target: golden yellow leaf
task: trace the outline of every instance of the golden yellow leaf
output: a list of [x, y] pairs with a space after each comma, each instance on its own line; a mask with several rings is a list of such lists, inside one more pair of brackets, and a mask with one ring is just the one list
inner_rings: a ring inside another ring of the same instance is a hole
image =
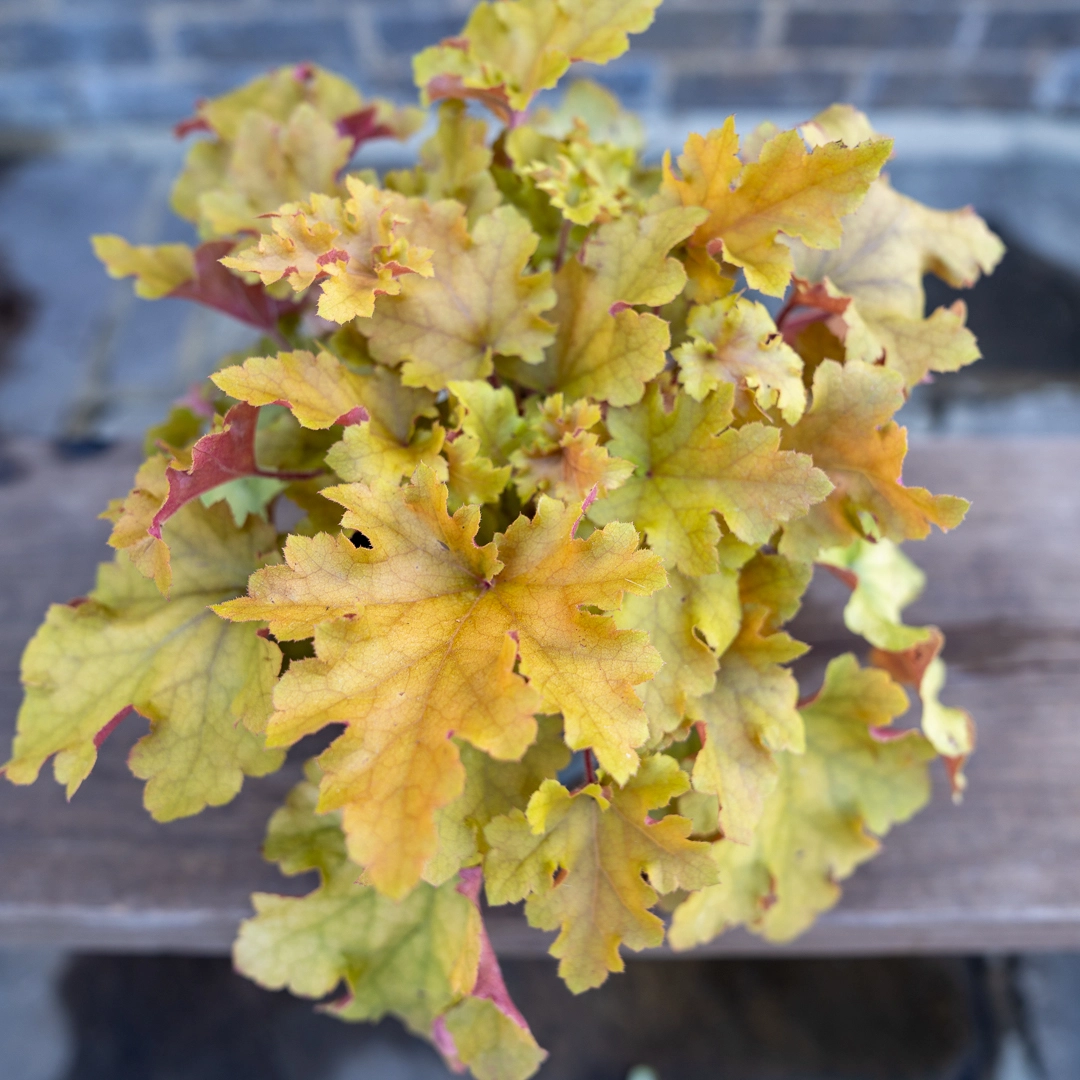
[[719, 824], [723, 835], [738, 843], [750, 843], [762, 813], [766, 797], [775, 786], [778, 769], [775, 752], [784, 750], [800, 753], [804, 750], [803, 724], [797, 710], [798, 684], [786, 665], [808, 649], [778, 628], [794, 614], [810, 579], [810, 568], [774, 555], [757, 555], [741, 572], [739, 587], [742, 618], [737, 635], [721, 657], [713, 691], [691, 704], [691, 716], [700, 723], [701, 746], [692, 773], [694, 789], [719, 798]]
[[509, 481], [511, 473], [510, 456], [517, 445], [524, 423], [518, 412], [513, 392], [507, 387], [495, 388], [483, 380], [450, 382], [449, 388], [458, 406], [458, 421], [461, 430], [445, 448], [449, 473], [448, 483], [453, 507], [463, 502], [496, 502]]
[[[911, 387], [932, 371], [953, 371], [980, 358], [975, 338], [966, 328], [963, 304], [938, 309], [924, 320], [925, 298], [923, 277], [933, 272], [956, 288], [972, 286], [983, 273], [991, 273], [1003, 255], [1004, 246], [970, 207], [954, 211], [938, 211], [897, 193], [883, 176], [872, 185], [862, 206], [845, 221], [843, 239], [835, 251], [814, 251], [797, 241], [791, 245], [798, 276], [825, 285], [833, 295], [850, 298], [852, 304], [835, 320], [848, 357], [873, 362], [883, 359], [887, 366], [900, 372]], [[873, 133], [866, 116], [848, 106], [832, 106], [803, 129], [810, 142], [819, 145], [828, 140], [864, 139]]]
[[465, 206], [470, 226], [498, 205], [502, 197], [490, 172], [493, 151], [486, 145], [487, 126], [482, 120], [470, 117], [464, 103], [448, 99], [439, 106], [437, 131], [423, 144], [419, 152], [419, 164], [412, 170], [392, 171], [385, 176], [385, 186], [408, 196], [423, 196], [432, 202], [444, 199], [453, 199]]
[[203, 239], [249, 231], [263, 232], [266, 224], [259, 218], [284, 203], [308, 197], [310, 193], [339, 194], [339, 175], [359, 142], [378, 136], [407, 137], [424, 122], [420, 110], [377, 99], [366, 101], [349, 82], [311, 64], [281, 67], [225, 95], [198, 103], [195, 117], [178, 125], [177, 134], [206, 130], [212, 138], [197, 141], [189, 150], [184, 169], [173, 188], [172, 206], [180, 216], [197, 223]]
[[[641, 692], [650, 727], [650, 739], [654, 743], [678, 729], [687, 716], [691, 701], [710, 693], [714, 688], [719, 654], [726, 650], [737, 634], [741, 615], [737, 566], [698, 577], [688, 577], [675, 570], [669, 571], [669, 587], [649, 597], [628, 597], [614, 619], [621, 628], [644, 630], [664, 661], [664, 666], [650, 682], [643, 684]], [[741, 558], [750, 558], [753, 549], [745, 548]]]
[[810, 248], [835, 248], [841, 243], [841, 218], [857, 208], [891, 152], [891, 140], [878, 138], [850, 148], [836, 141], [808, 150], [796, 131], [781, 132], [764, 143], [757, 159], [744, 165], [738, 155], [739, 143], [733, 116], [707, 136], [691, 134], [678, 161], [680, 175], [674, 174], [668, 154], [664, 162], [664, 191], [671, 202], [708, 209], [708, 218], [696, 228], [690, 244], [743, 269], [749, 286], [772, 295], [783, 295], [794, 269], [789, 248], [778, 236], [801, 239]]
[[811, 282], [824, 284], [834, 296], [851, 298], [849, 309], [835, 319], [849, 358], [874, 362], [882, 358], [887, 366], [900, 372], [909, 386], [918, 383], [930, 371], [951, 371], [977, 360], [980, 354], [972, 334], [965, 327], [966, 312], [962, 304], [940, 308], [924, 319], [925, 295], [922, 278], [933, 271], [955, 287], [971, 287], [982, 273], [990, 273], [1001, 258], [1004, 246], [972, 209], [947, 212], [930, 209], [896, 192], [883, 177], [875, 183], [861, 208], [846, 221], [843, 241], [834, 252], [813, 251], [796, 243], [792, 247], [797, 275]]
[[262, 113], [281, 123], [287, 121], [297, 106], [307, 102], [322, 116], [333, 121], [362, 107], [363, 99], [357, 90], [345, 79], [317, 66], [306, 65], [302, 71], [295, 65], [287, 65], [270, 71], [219, 97], [198, 101], [194, 116], [223, 140], [235, 140], [246, 115], [253, 110]]
[[155, 299], [165, 296], [195, 276], [195, 262], [193, 250], [186, 244], [142, 245], [134, 246], [121, 237], [113, 234], [95, 235], [92, 242], [95, 255], [105, 266], [110, 277], [117, 278], [135, 276], [135, 294], [146, 299]]
[[819, 113], [812, 119], [799, 127], [804, 139], [813, 147], [839, 141], [848, 146], [854, 146], [878, 137], [879, 133], [874, 130], [866, 114], [848, 104], [834, 103]]
[[462, 431], [477, 439], [479, 453], [497, 465], [508, 464], [514, 450], [520, 445], [525, 423], [519, 412], [513, 391], [507, 386], [496, 388], [482, 380], [450, 382], [449, 389], [461, 410], [459, 422]]
[[[284, 278], [297, 293], [322, 280], [318, 311], [323, 318], [339, 323], [373, 314], [376, 296], [394, 296], [400, 292], [402, 275], [432, 276], [431, 249], [412, 244], [404, 232], [412, 217], [426, 215], [424, 205], [379, 189], [350, 175], [346, 180], [348, 199], [313, 192], [307, 202], [283, 204], [270, 219], [272, 232], [262, 236], [256, 244], [220, 260], [230, 269], [257, 274], [266, 286]], [[460, 214], [460, 209], [447, 205], [451, 216]]]
[[307, 350], [282, 352], [272, 357], [249, 357], [243, 364], [225, 368], [211, 374], [211, 380], [229, 396], [256, 406], [286, 403], [302, 426], [314, 429], [326, 429], [336, 424], [352, 422], [347, 415], [364, 403], [364, 380], [326, 350], [321, 350], [317, 356]]
[[627, 209], [640, 207], [641, 199], [635, 185], [639, 175], [638, 154], [644, 141], [640, 123], [620, 109], [616, 97], [595, 84], [580, 80], [569, 88], [557, 113], [542, 108], [507, 134], [505, 149], [519, 176], [529, 178], [571, 224], [586, 226], [620, 217]]
[[287, 122], [298, 105], [307, 103], [328, 120], [339, 121], [368, 109], [372, 113], [370, 120], [394, 138], [405, 138], [421, 126], [424, 117], [419, 109], [395, 105], [382, 99], [365, 99], [352, 84], [340, 76], [312, 64], [290, 64], [271, 71], [219, 97], [201, 100], [197, 104], [192, 130], [208, 127], [219, 139], [234, 141], [246, 116], [252, 111], [263, 113], [279, 123]]
[[646, 142], [645, 129], [640, 117], [623, 107], [616, 95], [598, 83], [588, 79], [575, 77], [562, 94], [560, 101], [554, 108], [540, 106], [530, 112], [529, 124], [543, 134], [558, 139], [564, 139], [583, 128], [594, 142], [633, 149], [639, 151], [644, 149]]
[[439, 455], [444, 446], [445, 430], [437, 421], [420, 424], [437, 416], [434, 395], [424, 389], [403, 386], [398, 373], [377, 365], [363, 370], [351, 369], [349, 381], [369, 417], [368, 421], [347, 427], [340, 442], [331, 447], [326, 456], [326, 462], [343, 480], [366, 482], [394, 482], [412, 474], [420, 463], [430, 466], [442, 480], [446, 478], [447, 462]]
[[561, 932], [549, 952], [560, 960], [559, 973], [573, 993], [579, 993], [604, 982], [609, 972], [623, 970], [621, 943], [636, 951], [663, 943], [664, 923], [648, 910], [661, 894], [680, 888], [697, 889], [713, 883], [716, 874], [706, 844], [689, 840], [690, 822], [673, 814], [652, 822], [648, 811], [664, 807], [688, 788], [688, 780], [673, 759], [660, 754], [644, 759], [638, 773], [621, 788], [607, 789], [592, 783], [572, 794], [556, 781], [546, 780], [529, 802], [527, 813], [514, 812], [489, 824], [485, 833], [491, 849], [485, 860], [488, 900], [495, 905], [527, 898], [526, 913], [532, 926]]
[[969, 503], [955, 496], [934, 496], [924, 489], [904, 486], [900, 475], [907, 448], [906, 432], [890, 418], [904, 400], [904, 380], [897, 372], [851, 360], [843, 365], [827, 359], [815, 371], [811, 407], [798, 424], [784, 433], [784, 447], [810, 454], [836, 487], [826, 502], [811, 509], [807, 516], [786, 525], [779, 551], [795, 560], [812, 561], [822, 548], [846, 546], [864, 534], [858, 515], [869, 513], [883, 537], [897, 541], [925, 538], [933, 523], [946, 530], [957, 526], [963, 518]]
[[436, 886], [443, 883], [464, 867], [476, 864], [487, 849], [483, 833], [485, 826], [494, 818], [517, 809], [524, 811], [531, 796], [546, 778], [553, 776], [570, 762], [570, 753], [563, 740], [559, 717], [539, 717], [537, 738], [520, 761], [498, 761], [462, 740], [456, 742], [465, 772], [465, 785], [462, 794], [437, 812], [438, 849], [424, 869], [423, 879]]
[[168, 545], [164, 540], [148, 533], [153, 521], [168, 497], [169, 483], [166, 471], [172, 458], [169, 454], [152, 454], [137, 470], [132, 489], [124, 499], [113, 501], [101, 516], [114, 523], [108, 541], [110, 546], [125, 553], [133, 565], [145, 576], [153, 580], [161, 593], [166, 596], [170, 590], [171, 576], [170, 554]]
[[539, 240], [527, 222], [513, 207], [505, 206], [481, 217], [469, 235], [458, 206], [454, 215], [431, 215], [433, 226], [419, 219], [410, 226], [409, 235], [432, 251], [433, 275], [403, 280], [395, 295], [379, 304], [370, 323], [361, 326], [376, 360], [391, 366], [401, 365], [404, 384], [441, 391], [450, 381], [480, 379], [492, 374], [494, 354], [519, 357], [526, 363], [538, 363], [553, 335], [553, 326], [540, 316], [555, 303], [549, 272], [527, 273], [528, 264]]
[[443, 451], [447, 465], [447, 479], [451, 509], [455, 509], [463, 503], [497, 503], [511, 476], [510, 465], [495, 467], [488, 458], [479, 455], [480, 441], [474, 436], [460, 432], [455, 439], [444, 444]]
[[662, 370], [670, 337], [668, 323], [653, 314], [633, 311], [635, 305], [658, 307], [677, 297], [687, 279], [681, 263], [667, 253], [690, 233], [702, 215], [702, 211], [673, 209], [640, 218], [626, 216], [600, 227], [589, 239], [581, 257], [567, 260], [554, 279], [558, 301], [552, 316], [559, 330], [545, 362], [532, 368], [518, 365], [513, 368], [514, 377], [529, 387], [564, 393], [567, 398], [590, 397], [623, 406], [640, 400], [646, 382]]
[[699, 401], [724, 382], [732, 383], [744, 395], [748, 390], [761, 411], [777, 408], [785, 423], [796, 423], [805, 410], [806, 396], [802, 378], [803, 361], [784, 340], [764, 305], [734, 293], [710, 304], [693, 308], [688, 319], [689, 340], [673, 352], [680, 366], [679, 382], [694, 399]]
[[520, 518], [491, 544], [476, 547], [479, 508], [465, 505], [451, 519], [446, 512], [446, 488], [422, 465], [409, 488], [348, 486], [324, 492], [347, 507], [342, 526], [361, 530], [373, 548], [356, 548], [343, 536], [290, 537], [285, 549], [286, 564], [253, 576], [249, 596], [215, 609], [230, 619], [269, 621], [274, 635], [291, 640], [315, 635], [316, 659], [294, 663], [279, 684], [267, 737], [272, 745], [287, 745], [329, 723], [345, 722], [348, 729], [323, 756], [323, 808], [343, 807], [350, 853], [382, 892], [400, 897], [412, 888], [435, 849], [434, 813], [461, 793], [464, 776], [451, 733], [500, 759], [519, 759], [536, 735], [535, 712], [562, 711], [567, 743], [574, 748], [592, 747], [609, 773], [623, 781], [633, 773], [648, 726], [633, 687], [654, 674], [660, 662], [642, 634], [616, 630], [609, 617], [581, 612], [581, 604], [612, 611], [627, 593], [645, 594], [664, 584], [663, 570], [655, 556], [637, 549], [637, 535], [629, 525], [612, 525], [582, 541], [573, 537], [581, 509], [541, 497], [534, 519]]
[[413, 60], [415, 82], [429, 101], [445, 97], [478, 98], [505, 120], [526, 109], [537, 92], [553, 87], [574, 60], [602, 64], [624, 53], [629, 45], [627, 34], [641, 32], [649, 26], [660, 0], [498, 0], [477, 3], [460, 35], [419, 53]]
[[601, 412], [598, 406], [584, 400], [564, 404], [563, 394], [556, 394], [536, 404], [527, 418], [526, 428], [520, 438], [521, 446], [511, 454], [517, 491], [524, 501], [539, 490], [560, 499], [579, 502], [594, 494], [601, 498], [624, 482], [634, 471], [631, 463], [610, 455], [593, 429], [601, 423]]
[[441, 455], [445, 442], [445, 430], [437, 422], [425, 427], [416, 427], [404, 443], [384, 425], [372, 422], [346, 428], [341, 441], [334, 445], [327, 454], [326, 463], [343, 479], [350, 482], [383, 483], [411, 475], [420, 464], [432, 469], [439, 479], [446, 480], [448, 473], [447, 461]]
[[201, 239], [229, 236], [246, 231], [264, 231], [265, 223], [259, 219], [284, 204], [311, 197], [311, 193], [339, 194], [339, 175], [353, 153], [353, 139], [340, 133], [334, 123], [305, 101], [294, 108], [286, 120], [280, 121], [259, 110], [245, 111], [231, 140], [198, 142], [189, 153], [188, 162], [173, 190], [173, 208], [182, 216], [197, 223]]

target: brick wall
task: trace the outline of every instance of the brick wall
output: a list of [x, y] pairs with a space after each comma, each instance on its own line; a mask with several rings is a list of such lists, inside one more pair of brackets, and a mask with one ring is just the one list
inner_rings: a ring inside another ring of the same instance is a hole
[[[866, 107], [1028, 110], [1057, 114], [1080, 110], [1080, 0], [702, 0], [667, 0], [651, 30], [637, 39], [630, 54], [598, 73], [636, 108], [662, 113], [707, 108], [808, 108], [845, 98]], [[410, 53], [459, 29], [469, 6], [467, 0], [131, 0], [0, 0], [0, 128], [86, 129], [113, 123], [164, 124], [184, 115], [195, 97], [216, 93], [270, 65], [300, 59], [314, 60], [354, 77], [366, 91], [402, 98], [411, 96]]]

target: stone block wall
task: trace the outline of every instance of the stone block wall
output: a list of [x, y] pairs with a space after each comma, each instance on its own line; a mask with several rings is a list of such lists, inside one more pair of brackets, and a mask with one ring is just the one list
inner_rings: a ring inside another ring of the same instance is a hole
[[[701, 109], [810, 108], [843, 98], [871, 108], [1026, 110], [1057, 114], [1080, 110], [1080, 0], [712, 0], [667, 0], [650, 31], [636, 39], [632, 53], [604, 70], [601, 77], [626, 96], [629, 104], [657, 115]], [[183, 116], [196, 96], [215, 93], [270, 65], [306, 58], [353, 76], [366, 91], [404, 99], [412, 95], [408, 56], [419, 48], [459, 29], [470, 5], [465, 0], [115, 0], [0, 0], [0, 129], [84, 129], [116, 124], [163, 124]]]

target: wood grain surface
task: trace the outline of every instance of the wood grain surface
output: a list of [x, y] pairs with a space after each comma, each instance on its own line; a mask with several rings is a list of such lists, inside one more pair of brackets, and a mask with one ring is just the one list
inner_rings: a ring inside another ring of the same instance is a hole
[[[888, 837], [881, 855], [847, 882], [843, 901], [794, 944], [778, 950], [743, 932], [725, 935], [694, 955], [953, 952], [1080, 948], [1080, 448], [1080, 439], [957, 439], [921, 440], [912, 449], [904, 479], [974, 500], [969, 519], [956, 533], [907, 548], [930, 575], [926, 593], [910, 611], [910, 622], [933, 622], [945, 629], [950, 676], [944, 699], [970, 709], [979, 726], [979, 747], [969, 766], [970, 789], [962, 806], [953, 806], [938, 769], [932, 806]], [[235, 803], [184, 821], [157, 826], [141, 808], [141, 785], [126, 770], [124, 755], [146, 726], [132, 717], [105, 744], [99, 765], [69, 805], [47, 771], [30, 789], [0, 782], [0, 944], [39, 943], [108, 950], [225, 952], [254, 890], [305, 892], [312, 878], [284, 879], [257, 852], [267, 818], [299, 774], [302, 746], [279, 775], [247, 783]], [[75, 463], [56, 460], [42, 444], [15, 444], [24, 475], [0, 488], [0, 752], [5, 754], [19, 701], [17, 658], [49, 602], [69, 600], [90, 588], [108, 528], [94, 517], [107, 500], [127, 489], [138, 451], [127, 446]], [[818, 575], [797, 628], [823, 658], [860, 644], [843, 629], [839, 614], [847, 590], [828, 575]], [[539, 955], [551, 937], [529, 929], [516, 911], [503, 909], [489, 914], [495, 947], [506, 956]]]

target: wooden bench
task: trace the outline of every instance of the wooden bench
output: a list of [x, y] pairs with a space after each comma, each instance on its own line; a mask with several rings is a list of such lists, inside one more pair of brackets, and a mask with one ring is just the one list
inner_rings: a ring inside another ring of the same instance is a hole
[[[1080, 439], [921, 439], [911, 451], [905, 479], [939, 491], [960, 493], [975, 501], [968, 522], [954, 534], [909, 547], [929, 576], [928, 592], [909, 612], [911, 622], [935, 622], [945, 630], [950, 674], [945, 700], [969, 708], [979, 724], [979, 748], [969, 767], [970, 791], [960, 808], [952, 805], [938, 770], [934, 800], [926, 811], [888, 837], [882, 854], [848, 881], [843, 900], [786, 953], [982, 952], [1080, 948]], [[141, 808], [141, 784], [126, 771], [124, 754], [145, 727], [133, 717], [106, 743], [98, 767], [69, 806], [48, 774], [30, 789], [0, 783], [0, 945], [41, 943], [100, 950], [226, 952], [253, 890], [305, 892], [311, 879], [286, 879], [260, 860], [258, 849], [267, 818], [299, 774], [299, 753], [279, 775], [247, 784], [230, 806], [165, 826], [153, 823]], [[19, 700], [17, 658], [48, 603], [84, 594], [91, 585], [108, 527], [94, 518], [108, 498], [126, 490], [138, 451], [126, 446], [84, 461], [58, 462], [44, 446], [26, 442], [11, 447], [26, 472], [0, 489], [0, 739], [5, 755]], [[846, 589], [827, 575], [818, 575], [798, 630], [828, 653], [858, 646], [839, 620]], [[501, 910], [490, 914], [492, 937], [503, 956], [540, 955], [549, 937], [529, 929], [516, 911]], [[716, 955], [769, 954], [777, 950], [742, 932], [725, 935], [700, 952]]]

